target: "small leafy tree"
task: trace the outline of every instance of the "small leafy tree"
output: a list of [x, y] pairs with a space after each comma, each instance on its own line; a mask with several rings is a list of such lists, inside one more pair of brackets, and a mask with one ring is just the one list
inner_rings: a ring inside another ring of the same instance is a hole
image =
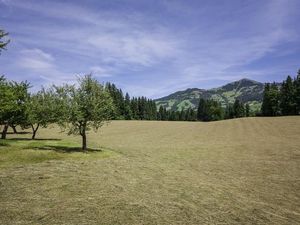
[[58, 99], [55, 94], [54, 90], [52, 89], [45, 90], [43, 87], [42, 90], [37, 93], [30, 96], [26, 105], [27, 125], [29, 125], [32, 129], [32, 139], [35, 139], [37, 131], [38, 131], [39, 127], [46, 127], [51, 123], [59, 122], [58, 121], [60, 111], [61, 113], [61, 108], [57, 101]]
[[3, 125], [3, 129], [1, 135], [1, 139], [6, 139], [6, 135], [8, 127], [9, 127], [8, 122], [8, 116], [9, 114], [13, 109], [14, 95], [11, 87], [3, 75], [0, 78], [0, 124]]
[[85, 75], [84, 77], [78, 79], [78, 88], [74, 85], [65, 85], [62, 87], [56, 87], [58, 93], [60, 97], [64, 102], [63, 107], [64, 115], [60, 119], [59, 124], [64, 128], [68, 130], [68, 134], [80, 135], [82, 138], [82, 150], [87, 150], [87, 138], [86, 133], [92, 128], [96, 131], [105, 123], [111, 119], [113, 115], [114, 109], [114, 104], [112, 99], [108, 91], [95, 79], [90, 75]]
[[25, 107], [28, 94], [29, 83], [25, 82], [8, 82], [3, 75], [0, 79], [0, 123], [4, 126], [1, 137], [2, 139], [6, 139], [7, 130], [9, 126], [23, 125], [26, 122]]

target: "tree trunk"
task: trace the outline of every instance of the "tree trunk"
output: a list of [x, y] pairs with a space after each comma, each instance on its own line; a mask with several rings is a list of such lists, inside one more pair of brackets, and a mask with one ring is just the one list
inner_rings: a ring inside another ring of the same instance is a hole
[[87, 142], [85, 130], [82, 135], [82, 150], [85, 151], [87, 150]]
[[6, 139], [6, 136], [8, 128], [9, 127], [8, 124], [5, 124], [2, 132], [1, 139]]
[[12, 130], [13, 128], [13, 133], [16, 134], [18, 133], [16, 129], [16, 126], [15, 125], [11, 125]]
[[86, 130], [86, 122], [80, 122], [79, 124], [79, 128], [80, 134], [82, 137], [82, 150], [85, 152], [87, 149], [87, 145]]
[[38, 123], [36, 128], [35, 129], [33, 125], [31, 125], [33, 133], [32, 131], [32, 140], [34, 140], [36, 135], [37, 130], [38, 132], [39, 125]]

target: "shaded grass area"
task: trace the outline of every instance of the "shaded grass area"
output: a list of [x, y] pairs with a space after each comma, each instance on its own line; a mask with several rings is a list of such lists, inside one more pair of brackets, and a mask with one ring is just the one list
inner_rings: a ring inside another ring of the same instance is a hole
[[[139, 121], [114, 121], [98, 133], [88, 133], [89, 147], [104, 146], [102, 152], [91, 152], [87, 154], [79, 152], [61, 152], [61, 146], [66, 149], [80, 146], [80, 138], [61, 134], [57, 128], [41, 129], [38, 138], [62, 140], [45, 140], [33, 142], [26, 140], [14, 140], [0, 147], [0, 151], [10, 148], [19, 148], [19, 153], [28, 151], [57, 154], [63, 158], [42, 161], [38, 163], [32, 162], [25, 163], [19, 159], [17, 163], [9, 164], [0, 168], [0, 224], [120, 224], [124, 225], [153, 224], [208, 224], [268, 224], [273, 225], [300, 224], [300, 117], [283, 117], [279, 118], [248, 118], [206, 123]], [[104, 152], [115, 154], [119, 157], [102, 157]], [[8, 138], [20, 138], [12, 135]], [[31, 137], [24, 134], [23, 138]]]
[[0, 140], [0, 167], [4, 167], [18, 165], [23, 164], [40, 163], [45, 161], [54, 160], [84, 159], [92, 158], [96, 159], [109, 157], [117, 154], [112, 151], [99, 148], [90, 148], [87, 152], [83, 152], [77, 143], [72, 142], [68, 141], [64, 141], [58, 138], [42, 138], [34, 140], [24, 137], [18, 137], [5, 140]]

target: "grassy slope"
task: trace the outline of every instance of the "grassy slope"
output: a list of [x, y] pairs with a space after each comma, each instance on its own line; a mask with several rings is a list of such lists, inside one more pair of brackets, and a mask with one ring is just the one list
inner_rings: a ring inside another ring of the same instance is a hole
[[[37, 141], [38, 144], [29, 144], [22, 140], [23, 147], [10, 141], [10, 146], [0, 146], [0, 159], [10, 154], [7, 149], [21, 153], [28, 150], [24, 146], [38, 152], [46, 151], [59, 157], [37, 163], [28, 161], [23, 163], [21, 159], [16, 159], [14, 163], [6, 163], [0, 160], [0, 224], [295, 224], [300, 223], [300, 128], [300, 117], [283, 117], [281, 118], [248, 118], [207, 123], [130, 121], [115, 121], [98, 134], [90, 133], [89, 139], [93, 148], [103, 146], [106, 150], [94, 153], [63, 153], [52, 146], [63, 145], [67, 148], [74, 145], [79, 139], [58, 134], [56, 129], [43, 129], [39, 136], [45, 138], [63, 138], [62, 144], [59, 140]], [[51, 146], [55, 150], [45, 150], [44, 146]], [[39, 145], [35, 149], [30, 145]]]

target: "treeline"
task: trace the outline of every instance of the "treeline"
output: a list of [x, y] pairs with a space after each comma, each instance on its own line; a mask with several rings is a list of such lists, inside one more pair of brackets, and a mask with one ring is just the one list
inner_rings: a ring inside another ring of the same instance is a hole
[[287, 76], [286, 80], [279, 84], [277, 83], [271, 83], [273, 84], [267, 83], [265, 86], [263, 96], [263, 101], [262, 105], [261, 112], [263, 116], [269, 116], [292, 115], [300, 115], [300, 69], [297, 75], [294, 79], [290, 76]]
[[127, 92], [124, 97], [124, 95], [122, 90], [116, 87], [116, 85], [108, 82], [105, 86], [108, 91], [113, 99], [114, 104], [116, 109], [112, 119], [129, 120], [149, 120], [172, 121], [213, 121], [225, 119], [236, 118], [247, 116], [250, 116], [250, 108], [248, 104], [243, 104], [238, 98], [233, 104], [229, 104], [225, 109], [217, 101], [211, 100], [200, 99], [197, 109], [189, 108], [185, 110], [183, 108], [181, 111], [167, 110], [165, 107], [161, 106], [157, 109], [156, 105], [154, 100], [148, 99], [145, 97], [135, 97], [131, 98]]
[[237, 118], [241, 117], [250, 116], [250, 108], [248, 104], [244, 104], [237, 99], [234, 104], [230, 104], [225, 108], [222, 107], [220, 103], [214, 100], [210, 99], [206, 100], [201, 98], [198, 105], [197, 109], [188, 108], [187, 110], [175, 111], [167, 110], [162, 106], [160, 106], [157, 115], [157, 120], [174, 121], [216, 121], [226, 119]]
[[124, 95], [122, 90], [117, 88], [116, 85], [108, 82], [105, 86], [112, 98], [115, 106], [115, 111], [113, 117], [113, 119], [121, 120], [125, 119], [126, 120], [156, 120], [157, 118], [157, 114], [156, 105], [154, 100], [148, 99], [145, 97], [136, 97], [130, 98], [129, 94], [127, 92], [124, 97]]

